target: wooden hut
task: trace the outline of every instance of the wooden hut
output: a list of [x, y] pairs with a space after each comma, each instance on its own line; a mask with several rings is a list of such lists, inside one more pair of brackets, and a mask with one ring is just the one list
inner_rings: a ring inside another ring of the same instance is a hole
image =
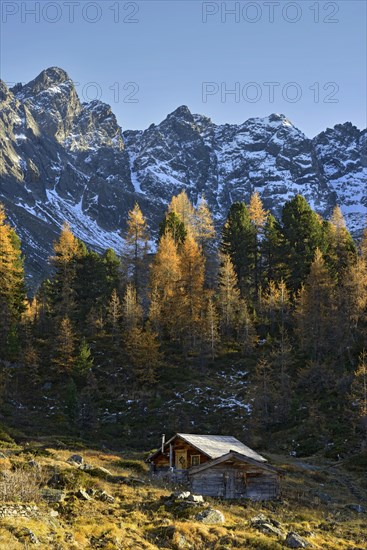
[[253, 500], [265, 500], [277, 498], [280, 492], [279, 473], [276, 469], [268, 464], [266, 459], [232, 436], [187, 434], [178, 433], [166, 442], [163, 438], [161, 448], [147, 459], [151, 466], [152, 473], [156, 475], [164, 475], [177, 482], [186, 482], [193, 493], [204, 495], [229, 499], [249, 498]]

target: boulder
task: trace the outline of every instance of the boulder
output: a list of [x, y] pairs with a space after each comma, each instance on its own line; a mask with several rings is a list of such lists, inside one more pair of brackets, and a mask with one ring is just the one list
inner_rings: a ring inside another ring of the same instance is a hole
[[218, 510], [212, 508], [208, 508], [197, 515], [195, 519], [200, 522], [204, 524], [212, 525], [217, 524], [221, 524], [225, 523], [225, 518], [222, 512]]
[[184, 500], [189, 498], [191, 494], [189, 491], [180, 491], [182, 492], [177, 491], [171, 495], [171, 498], [174, 498], [178, 500]]
[[112, 504], [115, 502], [115, 498], [111, 495], [104, 491], [103, 491], [97, 496], [98, 500], [111, 504]]
[[41, 496], [46, 502], [53, 503], [58, 503], [64, 501], [66, 497], [66, 493], [63, 491], [58, 489], [48, 488], [45, 488], [41, 489]]
[[77, 454], [73, 454], [68, 458], [67, 462], [70, 464], [76, 465], [80, 465], [84, 463], [84, 460], [82, 456]]
[[366, 508], [363, 506], [359, 504], [348, 504], [346, 507], [351, 510], [357, 513], [366, 513]]
[[288, 532], [285, 541], [286, 546], [290, 548], [307, 548], [311, 546], [311, 544], [302, 537], [296, 533], [294, 532]]
[[189, 496], [185, 499], [188, 500], [189, 502], [198, 503], [204, 503], [204, 499], [202, 495], [197, 495], [189, 494]]
[[75, 494], [77, 498], [87, 501], [92, 500], [92, 498], [87, 492], [87, 491], [81, 488], [75, 493]]
[[284, 538], [285, 534], [282, 530], [279, 522], [266, 517], [264, 514], [259, 514], [259, 515], [251, 519], [250, 522], [251, 525], [262, 533], [274, 535], [279, 537]]
[[23, 543], [28, 547], [28, 543], [35, 544], [39, 544], [39, 541], [35, 534], [28, 528], [24, 527], [25, 528], [22, 528], [18, 531], [16, 533], [17, 538]]

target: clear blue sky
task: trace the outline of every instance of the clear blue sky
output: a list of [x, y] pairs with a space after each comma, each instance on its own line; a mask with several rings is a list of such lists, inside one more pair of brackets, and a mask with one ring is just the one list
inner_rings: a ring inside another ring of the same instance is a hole
[[[182, 104], [188, 105], [192, 112], [205, 114], [218, 123], [239, 123], [253, 116], [265, 116], [272, 112], [283, 113], [310, 137], [326, 128], [348, 120], [361, 128], [366, 126], [366, 2], [357, 0], [329, 1], [301, 0], [294, 2], [279, 0], [271, 7], [267, 1], [238, 2], [162, 1], [149, 0], [133, 2], [120, 0], [78, 1], [70, 0], [10, 1], [2, 0], [1, 37], [1, 78], [7, 82], [26, 82], [34, 78], [42, 69], [52, 66], [63, 67], [78, 84], [86, 99], [101, 95], [101, 99], [111, 105], [123, 129], [139, 129], [160, 121], [170, 112]], [[224, 91], [237, 88], [237, 95], [226, 95]], [[236, 15], [225, 13], [224, 8], [237, 10]], [[33, 15], [28, 10], [39, 10], [39, 14]], [[124, 89], [128, 82], [136, 83]], [[280, 85], [265, 85], [271, 81]], [[273, 86], [274, 101], [270, 101]], [[301, 100], [291, 102], [297, 95]], [[130, 98], [138, 102], [127, 102]]]

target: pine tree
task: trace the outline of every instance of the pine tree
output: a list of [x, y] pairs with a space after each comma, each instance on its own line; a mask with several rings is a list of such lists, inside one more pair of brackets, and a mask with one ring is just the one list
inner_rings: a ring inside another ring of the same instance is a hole
[[250, 202], [248, 209], [250, 219], [254, 229], [254, 242], [253, 246], [254, 266], [254, 273], [253, 277], [254, 283], [254, 292], [255, 300], [258, 299], [259, 288], [261, 281], [262, 270], [261, 259], [261, 252], [260, 247], [264, 229], [267, 219], [268, 213], [264, 210], [262, 201], [258, 192], [256, 192], [251, 195]]
[[131, 279], [139, 295], [142, 289], [144, 276], [143, 277], [144, 264], [144, 260], [149, 249], [149, 232], [147, 223], [138, 204], [136, 203], [133, 209], [128, 214], [127, 229], [125, 239], [125, 247], [123, 253], [123, 260], [128, 276], [131, 274]]
[[172, 211], [167, 213], [163, 221], [160, 225], [160, 229], [159, 233], [160, 239], [168, 232], [173, 239], [176, 246], [181, 245], [184, 241], [187, 235], [187, 231], [184, 224], [179, 217], [176, 212]]
[[76, 358], [73, 365], [73, 371], [77, 377], [85, 377], [92, 368], [93, 366], [93, 360], [90, 347], [84, 337], [80, 345]]
[[334, 318], [335, 316], [335, 301], [334, 282], [327, 268], [321, 252], [317, 248], [314, 260], [311, 266], [310, 272], [306, 279], [305, 284], [301, 289], [298, 296], [296, 304], [296, 315], [297, 329], [302, 350], [315, 360], [322, 360], [332, 351], [335, 344]]
[[282, 230], [284, 237], [284, 256], [289, 274], [287, 281], [289, 288], [294, 289], [298, 289], [308, 274], [317, 248], [322, 251], [326, 248], [323, 239], [323, 227], [319, 217], [310, 207], [304, 197], [298, 195], [284, 205], [282, 216]]
[[286, 274], [286, 267], [282, 258], [284, 250], [283, 249], [283, 237], [279, 223], [272, 214], [268, 214], [263, 233], [263, 238], [261, 244], [261, 249], [263, 276], [265, 281], [279, 281], [282, 277], [284, 278]]
[[222, 238], [221, 249], [222, 253], [227, 254], [231, 257], [238, 279], [241, 292], [243, 295], [245, 288], [249, 288], [251, 284], [251, 278], [254, 268], [254, 230], [247, 207], [244, 203], [236, 202], [230, 208], [227, 219], [222, 230]]
[[362, 238], [360, 244], [360, 254], [362, 258], [365, 262], [367, 265], [367, 227], [366, 227], [363, 232]]

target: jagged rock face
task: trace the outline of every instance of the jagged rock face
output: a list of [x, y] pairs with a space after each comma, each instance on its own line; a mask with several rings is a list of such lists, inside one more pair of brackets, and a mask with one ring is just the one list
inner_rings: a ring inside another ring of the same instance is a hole
[[350, 123], [335, 126], [310, 140], [283, 115], [249, 119], [244, 124], [216, 126], [208, 117], [192, 114], [186, 106], [180, 107], [158, 125], [153, 124], [145, 131], [122, 131], [110, 107], [99, 101], [81, 103], [71, 80], [63, 69], [49, 68], [25, 86], [17, 85], [10, 90], [0, 80], [0, 201], [4, 202], [11, 222], [15, 225], [22, 239], [32, 286], [36, 285], [45, 275], [52, 244], [64, 220], [69, 221], [75, 234], [97, 251], [111, 246], [118, 251], [122, 245], [121, 230], [124, 226], [128, 211], [137, 200], [155, 231], [171, 196], [185, 189], [195, 203], [204, 192], [219, 226], [223, 221], [231, 203], [236, 200], [248, 200], [253, 191], [259, 191], [267, 208], [279, 216], [283, 204], [297, 193], [302, 193], [319, 213], [327, 217], [336, 203], [341, 206], [350, 229], [357, 233], [361, 231], [367, 214], [367, 132], [359, 130]]

